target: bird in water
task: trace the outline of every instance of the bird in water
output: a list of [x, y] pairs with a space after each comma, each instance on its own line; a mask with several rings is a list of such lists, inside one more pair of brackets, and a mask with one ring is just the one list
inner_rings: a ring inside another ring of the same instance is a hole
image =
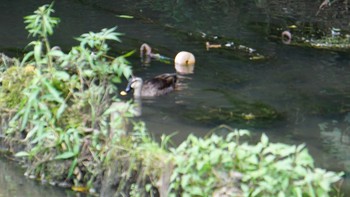
[[121, 95], [125, 95], [133, 89], [133, 94], [135, 98], [146, 97], [154, 97], [164, 95], [169, 93], [175, 90], [178, 78], [176, 73], [166, 73], [157, 76], [151, 79], [143, 81], [142, 78], [133, 76], [129, 81], [129, 82], [125, 90], [121, 92]]

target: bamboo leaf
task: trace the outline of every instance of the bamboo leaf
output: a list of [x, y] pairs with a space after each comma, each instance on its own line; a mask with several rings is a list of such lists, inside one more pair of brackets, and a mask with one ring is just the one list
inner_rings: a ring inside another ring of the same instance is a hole
[[25, 130], [24, 129], [26, 126], [28, 120], [29, 114], [33, 105], [33, 104], [35, 101], [37, 97], [37, 96], [39, 93], [40, 92], [38, 88], [34, 89], [31, 93], [24, 109], [23, 117], [22, 119], [21, 130]]
[[[127, 53], [122, 55], [122, 57], [126, 58], [131, 56], [132, 55], [137, 51], [135, 50], [133, 50]], [[126, 60], [125, 59], [125, 61], [126, 61]]]
[[54, 98], [57, 101], [61, 103], [63, 103], [63, 98], [60, 97], [60, 92], [55, 89], [57, 88], [55, 88], [49, 83], [45, 80], [43, 80], [44, 85], [45, 85], [50, 93]]
[[19, 151], [21, 152], [17, 152], [15, 155], [15, 157], [27, 157], [31, 155], [27, 152], [25, 151]]
[[71, 158], [75, 156], [76, 154], [73, 152], [72, 152], [68, 151], [70, 152], [65, 152], [61, 154], [56, 156], [54, 159], [58, 160], [62, 160]]
[[36, 62], [39, 63], [41, 62], [42, 44], [42, 43], [38, 41], [34, 43], [34, 57]]
[[68, 81], [70, 78], [70, 76], [67, 72], [63, 71], [56, 71], [54, 74], [57, 79], [64, 81]]
[[22, 60], [21, 65], [22, 66], [26, 63], [24, 62], [28, 62], [26, 61], [33, 56], [34, 56], [34, 52], [32, 51], [29, 52], [24, 56]]
[[70, 178], [72, 175], [74, 171], [75, 166], [76, 167], [78, 160], [79, 159], [75, 158], [72, 163], [69, 170], [68, 174], [68, 178]]
[[63, 113], [66, 107], [66, 103], [64, 101], [60, 106], [56, 113], [56, 118], [59, 119]]

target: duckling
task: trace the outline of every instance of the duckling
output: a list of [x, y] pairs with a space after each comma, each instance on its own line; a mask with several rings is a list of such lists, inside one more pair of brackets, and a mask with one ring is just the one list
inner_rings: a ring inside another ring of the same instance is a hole
[[[130, 92], [132, 88], [133, 90], [134, 88], [134, 92], [133, 94], [135, 98], [146, 97], [152, 97], [164, 95], [175, 90], [176, 88], [177, 79], [177, 75], [174, 73], [166, 73], [157, 76], [151, 79], [143, 81], [142, 78], [138, 77], [133, 77], [130, 79], [128, 84], [125, 90], [125, 92]], [[126, 94], [122, 92], [121, 92], [121, 94]]]

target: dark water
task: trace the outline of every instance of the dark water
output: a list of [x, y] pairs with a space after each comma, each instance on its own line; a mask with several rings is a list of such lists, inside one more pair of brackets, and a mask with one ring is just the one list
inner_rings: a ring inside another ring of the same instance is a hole
[[4, 158], [0, 158], [0, 197], [24, 197], [31, 196], [35, 197], [54, 196], [76, 196], [69, 193], [73, 193], [69, 191], [65, 191], [62, 189], [57, 189], [56, 187], [48, 185], [42, 185], [36, 181], [24, 178], [24, 171], [19, 168], [18, 164], [12, 161], [9, 161]]
[[[113, 51], [124, 52], [138, 48], [142, 43], [147, 42], [160, 53], [172, 58], [181, 50], [191, 51], [196, 57], [195, 73], [182, 80], [187, 88], [156, 99], [143, 101], [143, 114], [141, 118], [156, 138], [163, 134], [177, 133], [173, 139], [175, 143], [181, 142], [188, 134], [193, 133], [199, 136], [204, 136], [217, 125], [222, 123], [252, 130], [254, 136], [259, 136], [263, 132], [267, 133], [271, 141], [292, 144], [305, 143], [316, 160], [316, 166], [336, 171], [350, 172], [349, 134], [347, 130], [349, 126], [349, 119], [347, 115], [349, 110], [350, 74], [349, 56], [347, 52], [336, 52], [289, 46], [284, 45], [278, 41], [268, 39], [269, 31], [275, 23], [282, 25], [291, 25], [290, 20], [318, 22], [326, 26], [341, 25], [341, 20], [328, 17], [332, 10], [325, 10], [319, 17], [315, 17], [318, 7], [318, 1], [251, 1], [220, 1], [221, 3], [204, 3], [208, 1], [174, 1], [161, 4], [156, 1], [82, 1], [70, 1], [62, 0], [55, 3], [56, 16], [61, 17], [61, 22], [51, 41], [53, 45], [59, 45], [65, 50], [69, 50], [71, 46], [78, 43], [72, 38], [83, 33], [118, 26], [118, 31], [126, 34], [121, 38], [124, 43], [113, 45]], [[270, 106], [283, 114], [283, 119], [270, 124], [255, 126], [248, 124], [237, 124], [233, 122], [214, 122], [206, 124], [193, 120], [197, 117], [187, 117], [188, 112], [204, 107], [231, 107], [230, 99], [223, 92], [247, 102], [260, 102]], [[2, 11], [0, 23], [2, 31], [0, 35], [0, 49], [16, 56], [20, 56], [19, 49], [24, 48], [29, 41], [23, 22], [23, 16], [28, 15], [39, 6], [50, 1], [8, 1], [0, 5]], [[241, 41], [246, 45], [256, 49], [261, 53], [270, 57], [268, 60], [255, 62], [239, 58], [231, 52], [221, 53], [214, 50], [206, 51], [205, 40], [189, 35], [188, 32], [203, 32]], [[135, 55], [129, 59], [134, 68], [135, 74], [146, 78], [166, 72], [174, 72], [174, 66], [153, 60], [149, 67], [141, 67], [139, 56]], [[31, 184], [18, 180], [18, 188], [12, 183], [13, 190], [31, 190], [51, 192], [52, 189], [38, 184], [27, 189], [22, 184]], [[18, 170], [0, 168], [0, 174], [5, 177]], [[0, 184], [0, 197], [8, 195], [8, 188]], [[122, 14], [133, 15], [134, 19], [117, 18]], [[58, 188], [51, 196], [65, 196]], [[346, 182], [344, 191], [348, 191], [350, 187]], [[320, 126], [328, 125], [327, 129], [321, 129]], [[341, 15], [346, 18], [347, 14]]]

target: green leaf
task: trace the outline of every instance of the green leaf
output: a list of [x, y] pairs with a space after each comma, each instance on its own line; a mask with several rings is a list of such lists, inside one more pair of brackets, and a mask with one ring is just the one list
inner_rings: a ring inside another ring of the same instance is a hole
[[267, 146], [269, 141], [268, 138], [264, 132], [261, 137], [261, 143], [265, 146]]
[[210, 154], [210, 160], [211, 164], [215, 164], [219, 163], [220, 159], [221, 156], [223, 151], [219, 149], [214, 149]]
[[132, 73], [131, 67], [128, 66], [123, 69], [123, 73], [124, 77], [128, 79], [129, 78], [131, 77]]
[[42, 43], [38, 41], [37, 40], [34, 44], [34, 56], [35, 60], [39, 65], [41, 61], [42, 46]]
[[193, 187], [192, 186], [190, 192], [192, 195], [199, 196], [203, 196], [203, 188], [201, 188], [197, 186]]
[[17, 152], [15, 155], [15, 157], [26, 157], [31, 155], [27, 152], [25, 151], [19, 151], [21, 152]]
[[[30, 142], [33, 144], [35, 144], [39, 142], [39, 141], [43, 141], [43, 139], [48, 138], [51, 136], [52, 136], [52, 134], [48, 132], [46, 132], [42, 134], [40, 132], [40, 134], [36, 136], [37, 137]], [[42, 127], [37, 130], [42, 132], [43, 131]]]
[[77, 155], [73, 152], [72, 152], [68, 151], [70, 152], [65, 152], [61, 154], [56, 156], [54, 159], [58, 160], [62, 160], [71, 158], [76, 156]]
[[126, 58], [132, 56], [136, 51], [137, 50], [133, 50], [127, 53], [122, 55], [122, 57]]
[[296, 195], [296, 197], [302, 197], [303, 196], [302, 193], [302, 189], [300, 187], [296, 187], [295, 186], [294, 191]]
[[58, 50], [50, 50], [48, 54], [46, 54], [54, 57], [61, 57], [65, 55], [62, 51]]
[[23, 66], [27, 61], [27, 60], [33, 56], [34, 56], [34, 52], [32, 51], [31, 51], [26, 54], [25, 55], [22, 60], [21, 62], [21, 66]]
[[120, 78], [121, 77], [114, 76], [116, 77], [114, 77], [111, 79], [113, 83], [121, 83], [122, 82]]
[[84, 71], [83, 69], [83, 76], [89, 77], [93, 77], [95, 75], [94, 71], [89, 69], [85, 69]]
[[78, 160], [79, 159], [75, 158], [72, 163], [69, 169], [68, 175], [68, 179], [69, 178], [73, 175], [74, 169], [76, 166], [78, 162]]
[[60, 97], [60, 93], [61, 94], [58, 90], [57, 91], [55, 87], [51, 85], [48, 81], [44, 80], [43, 81], [44, 85], [46, 86], [48, 90], [55, 100], [61, 103], [63, 102], [63, 98]]
[[56, 113], [56, 118], [59, 119], [65, 110], [66, 106], [66, 103], [63, 102], [60, 106]]
[[58, 80], [67, 81], [70, 79], [70, 75], [65, 71], [56, 71], [54, 74], [54, 75]]
[[23, 117], [22, 119], [21, 130], [24, 130], [28, 121], [29, 115], [34, 102], [36, 102], [37, 95], [39, 94], [40, 90], [37, 88], [36, 88], [32, 90], [28, 100], [24, 109]]

